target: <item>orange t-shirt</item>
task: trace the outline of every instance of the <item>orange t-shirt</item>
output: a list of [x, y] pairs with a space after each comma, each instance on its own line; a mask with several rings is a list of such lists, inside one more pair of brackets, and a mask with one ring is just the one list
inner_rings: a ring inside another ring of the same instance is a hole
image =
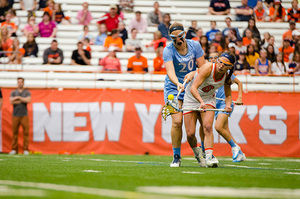
[[14, 41], [10, 38], [8, 38], [4, 43], [2, 40], [2, 47], [3, 51], [8, 51], [8, 49], [12, 46], [13, 42]]
[[294, 48], [290, 46], [286, 49], [282, 49], [284, 48], [282, 47], [279, 48], [279, 52], [283, 52], [284, 54], [284, 62], [289, 62], [289, 55], [294, 52]]
[[263, 9], [260, 11], [256, 9], [254, 10], [257, 20], [258, 21], [262, 21], [264, 14], [265, 10]]
[[244, 46], [248, 46], [251, 42], [252, 39], [248, 39], [247, 37], [243, 37], [243, 44]]
[[[43, 11], [46, 12], [48, 12], [50, 16], [51, 17], [52, 17], [53, 11], [54, 10], [50, 10], [49, 7], [46, 7], [46, 9], [45, 7]], [[51, 18], [50, 20], [52, 20]]]
[[135, 57], [137, 56], [133, 56], [128, 59], [128, 63], [127, 67], [128, 69], [132, 69], [133, 72], [143, 72], [145, 68], [148, 68], [148, 65], [147, 58], [143, 57], [145, 56], [140, 56], [140, 58]]
[[104, 47], [108, 47], [107, 48], [113, 44], [114, 44], [118, 45], [116, 46], [122, 49], [123, 45], [123, 42], [121, 38], [119, 37], [115, 39], [114, 40], [111, 36], [107, 36], [109, 37], [106, 37], [104, 44]]
[[[282, 6], [282, 17], [280, 17], [278, 12], [278, 14], [277, 14], [275, 22], [276, 21], [282, 19], [283, 16], [287, 15], [286, 14], [285, 10]], [[269, 10], [269, 15], [270, 17], [274, 15], [275, 11], [274, 7], [271, 7]], [[271, 23], [272, 21], [272, 19], [270, 18]]]
[[17, 30], [18, 27], [14, 24], [16, 23], [10, 22], [11, 23], [3, 22], [1, 23], [1, 27], [5, 25], [7, 26], [8, 30], [9, 31], [13, 30]]
[[[23, 48], [19, 48], [19, 52], [23, 55], [25, 54], [25, 49]], [[14, 51], [12, 47], [10, 48], [6, 51], [10, 51], [10, 52]], [[8, 53], [9, 57], [11, 54], [12, 53]]]
[[157, 57], [153, 59], [154, 72], [159, 72], [163, 74], [166, 74], [166, 69], [164, 63], [164, 61], [162, 57]]
[[289, 30], [285, 32], [282, 37], [282, 40], [287, 39], [292, 40], [292, 32], [293, 31]]

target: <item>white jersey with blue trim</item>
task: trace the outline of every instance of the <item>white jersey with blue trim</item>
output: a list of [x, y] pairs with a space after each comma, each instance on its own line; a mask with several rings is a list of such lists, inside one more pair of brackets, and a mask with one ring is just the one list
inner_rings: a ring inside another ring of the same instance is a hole
[[[199, 42], [194, 41], [192, 40], [186, 39], [188, 50], [188, 51], [186, 55], [182, 55], [178, 53], [172, 41], [167, 47], [166, 46], [163, 52], [163, 58], [165, 63], [169, 61], [173, 61], [175, 72], [179, 82], [182, 83], [185, 76], [187, 74], [192, 71], [195, 71], [197, 67], [196, 64], [196, 59], [204, 55], [204, 52]], [[177, 90], [177, 86], [173, 84], [167, 75], [165, 79], [165, 90], [173, 90], [173, 89]]]

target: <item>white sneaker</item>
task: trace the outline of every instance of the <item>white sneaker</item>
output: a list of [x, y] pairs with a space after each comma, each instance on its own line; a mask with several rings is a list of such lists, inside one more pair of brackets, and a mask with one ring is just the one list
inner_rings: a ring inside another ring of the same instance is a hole
[[16, 150], [13, 150], [9, 152], [9, 155], [13, 155], [17, 154]]
[[235, 147], [232, 147], [232, 157], [234, 161], [238, 156], [239, 154], [240, 148], [237, 144]]
[[29, 151], [28, 150], [24, 150], [23, 154], [25, 155], [29, 155]]
[[232, 161], [234, 162], [241, 162], [246, 160], [246, 157], [244, 153], [240, 150], [238, 156], [235, 160]]
[[196, 160], [197, 160], [200, 167], [205, 167], [206, 165], [205, 159], [203, 157], [202, 149], [199, 147], [197, 147], [197, 153], [198, 151], [197, 155], [195, 155]]
[[173, 160], [170, 165], [170, 167], [180, 167], [181, 165], [181, 157], [178, 155], [174, 155]]
[[206, 161], [206, 167], [214, 168], [218, 167], [218, 164], [219, 162], [216, 157], [212, 155], [212, 156], [207, 158]]

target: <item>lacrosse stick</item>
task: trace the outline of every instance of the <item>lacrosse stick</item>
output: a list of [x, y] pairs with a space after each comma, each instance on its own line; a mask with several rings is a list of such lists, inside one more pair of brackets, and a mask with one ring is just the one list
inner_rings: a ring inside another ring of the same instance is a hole
[[[232, 101], [234, 104], [239, 105], [243, 105], [243, 103], [237, 103], [236, 101]], [[225, 101], [225, 99], [216, 97], [217, 100], [220, 100]]]

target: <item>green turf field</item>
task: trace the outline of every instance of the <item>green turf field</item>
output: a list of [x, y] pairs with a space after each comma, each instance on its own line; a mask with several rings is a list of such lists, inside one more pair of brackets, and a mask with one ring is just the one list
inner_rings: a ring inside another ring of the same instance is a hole
[[170, 168], [171, 157], [165, 156], [146, 156], [92, 155], [12, 155], [0, 154], [0, 198], [123, 198], [195, 198], [300, 198], [300, 159], [284, 158], [248, 158], [246, 162], [238, 163], [233, 163], [229, 157], [219, 157], [220, 164], [218, 168], [200, 168], [193, 157], [182, 157], [182, 168]]

